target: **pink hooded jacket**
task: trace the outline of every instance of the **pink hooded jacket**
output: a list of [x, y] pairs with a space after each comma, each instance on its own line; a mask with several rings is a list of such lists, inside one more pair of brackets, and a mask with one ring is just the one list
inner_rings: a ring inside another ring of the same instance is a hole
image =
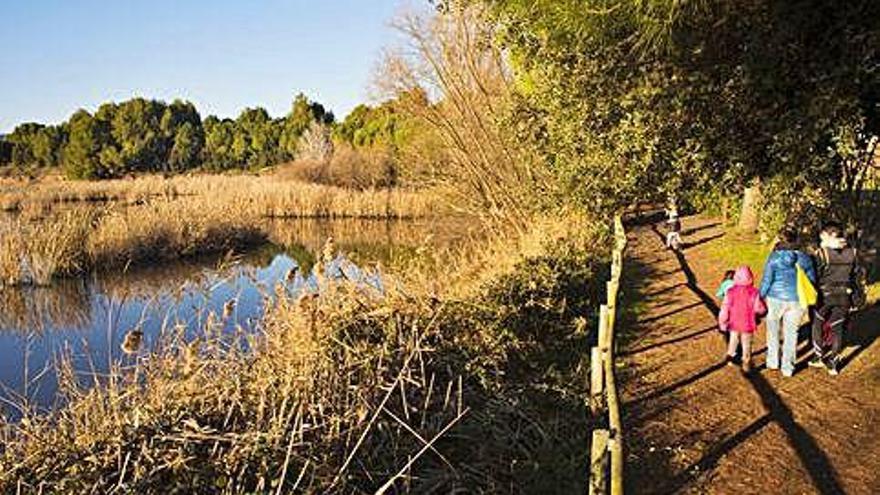
[[765, 312], [766, 308], [759, 295], [759, 291], [753, 286], [753, 275], [748, 265], [737, 268], [734, 277], [734, 286], [729, 289], [723, 303], [718, 319], [719, 325], [722, 331], [732, 331], [752, 333], [757, 329], [757, 316]]

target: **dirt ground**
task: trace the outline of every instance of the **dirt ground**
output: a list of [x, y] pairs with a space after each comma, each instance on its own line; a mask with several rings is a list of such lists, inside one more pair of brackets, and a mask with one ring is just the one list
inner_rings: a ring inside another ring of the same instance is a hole
[[627, 492], [638, 494], [695, 493], [704, 494], [880, 494], [880, 343], [874, 342], [880, 334], [880, 310], [875, 308], [857, 316], [846, 338], [842, 372], [838, 377], [829, 376], [825, 370], [806, 367], [810, 354], [807, 334], [802, 331], [797, 372], [790, 379], [764, 367], [765, 332], [763, 323], [756, 334], [752, 373], [744, 375], [738, 367], [724, 366], [725, 345], [715, 326], [716, 303], [714, 293], [725, 269], [709, 254], [709, 248], [722, 240], [724, 232], [715, 220], [693, 217], [683, 220], [684, 250], [678, 255], [664, 249], [661, 231], [656, 224], [631, 227], [625, 274], [624, 300], [635, 312], [623, 320], [619, 330], [627, 333], [620, 370], [627, 451]]

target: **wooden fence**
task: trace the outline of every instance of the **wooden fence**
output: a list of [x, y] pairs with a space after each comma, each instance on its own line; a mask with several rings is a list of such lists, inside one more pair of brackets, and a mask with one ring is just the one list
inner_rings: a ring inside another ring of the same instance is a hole
[[590, 468], [589, 494], [623, 495], [623, 433], [620, 414], [620, 407], [614, 372], [614, 338], [618, 299], [624, 254], [627, 242], [621, 215], [614, 217], [614, 246], [612, 258], [610, 279], [607, 283], [607, 303], [600, 306], [597, 345], [591, 348], [590, 389], [590, 407], [595, 418], [607, 413], [607, 426], [593, 429]]

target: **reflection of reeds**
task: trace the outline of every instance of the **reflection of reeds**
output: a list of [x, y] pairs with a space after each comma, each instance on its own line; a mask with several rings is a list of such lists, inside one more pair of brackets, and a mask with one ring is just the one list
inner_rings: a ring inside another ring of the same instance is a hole
[[84, 281], [73, 280], [46, 287], [24, 289], [0, 288], [0, 330], [27, 332], [53, 328], [62, 328], [80, 330], [88, 328], [92, 322], [91, 308], [88, 288]]

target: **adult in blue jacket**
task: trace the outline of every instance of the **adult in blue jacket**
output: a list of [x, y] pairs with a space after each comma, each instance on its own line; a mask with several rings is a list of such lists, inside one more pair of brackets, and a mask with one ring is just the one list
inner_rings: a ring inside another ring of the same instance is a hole
[[[767, 319], [767, 358], [766, 365], [768, 369], [781, 369], [783, 376], [789, 377], [793, 375], [795, 366], [798, 328], [806, 310], [800, 306], [797, 290], [797, 266], [801, 267], [814, 285], [816, 278], [814, 266], [811, 257], [799, 249], [796, 240], [796, 235], [790, 232], [784, 232], [765, 263], [760, 289], [760, 296], [765, 299], [768, 308]], [[779, 357], [780, 337], [780, 329], [782, 334], [782, 353], [781, 362]]]

